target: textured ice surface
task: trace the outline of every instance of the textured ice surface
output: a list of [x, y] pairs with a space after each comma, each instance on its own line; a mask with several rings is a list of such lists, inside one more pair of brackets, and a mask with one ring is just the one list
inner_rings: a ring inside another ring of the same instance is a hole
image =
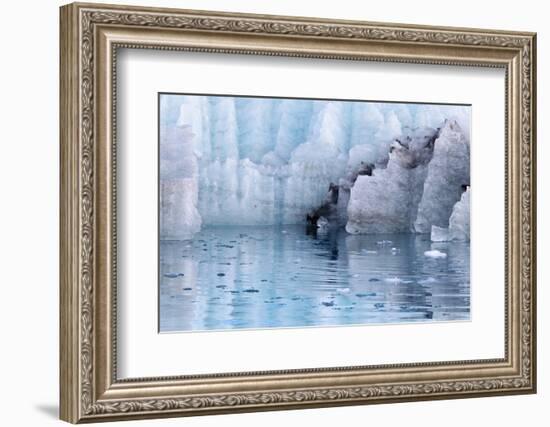
[[449, 221], [449, 227], [445, 228], [432, 225], [431, 230], [431, 241], [434, 242], [461, 241], [470, 241], [470, 187], [462, 194], [461, 198], [454, 206]]
[[202, 106], [204, 102], [201, 98], [190, 98], [180, 105], [180, 114], [177, 126], [170, 127], [166, 126], [161, 127], [160, 150], [160, 216], [161, 239], [168, 240], [184, 240], [190, 238], [201, 229], [202, 219], [198, 210], [199, 178], [199, 162], [200, 150], [198, 146], [202, 140], [202, 129], [200, 125], [202, 118]]
[[389, 159], [386, 169], [374, 169], [372, 176], [364, 175], [359, 175], [351, 189], [350, 200], [348, 206], [348, 222], [345, 229], [350, 233], [385, 233], [408, 232], [414, 231], [414, 223], [427, 171], [427, 166], [432, 156], [434, 139], [437, 135], [437, 129], [427, 128], [414, 129], [406, 128], [403, 135], [396, 136], [390, 147]]
[[448, 227], [451, 213], [454, 205], [459, 199], [465, 186], [470, 185], [470, 152], [469, 139], [456, 120], [446, 120], [434, 145], [433, 157], [428, 166], [428, 173], [424, 185], [424, 189], [415, 224], [415, 230], [420, 233], [430, 233], [432, 225], [440, 227]]
[[161, 238], [164, 240], [186, 240], [192, 238], [193, 234], [200, 231], [202, 222], [201, 216], [196, 208], [197, 200], [197, 181], [192, 178], [178, 178], [176, 179], [166, 179], [161, 182], [161, 208], [163, 213], [161, 225], [162, 233]]
[[439, 227], [435, 225], [432, 225], [431, 232], [431, 241], [434, 242], [445, 242], [450, 240], [449, 233], [449, 229], [447, 228]]
[[390, 158], [387, 169], [375, 170], [372, 176], [359, 176], [351, 190], [350, 199], [348, 206], [348, 221], [345, 230], [352, 234], [365, 233], [385, 233], [408, 232], [413, 231], [413, 224], [421, 187], [426, 175], [426, 169], [424, 165], [413, 169], [406, 169], [400, 166], [397, 161]]
[[[204, 226], [229, 225], [273, 225], [305, 223], [307, 213], [325, 203], [330, 183], [338, 185], [340, 191], [336, 206], [338, 224], [345, 225], [351, 212], [348, 227], [352, 232], [413, 231], [425, 177], [431, 175], [433, 199], [423, 201], [424, 210], [441, 208], [436, 183], [442, 172], [440, 165], [432, 171], [427, 163], [432, 152], [422, 148], [423, 132], [429, 128], [436, 128], [449, 118], [467, 134], [469, 107], [387, 103], [233, 97], [227, 96], [162, 95], [160, 105], [160, 159], [161, 239], [187, 239]], [[370, 206], [358, 200], [360, 195], [368, 195]], [[373, 177], [365, 173], [372, 165], [375, 169]], [[402, 133], [412, 139], [395, 141]], [[456, 203], [459, 194], [448, 198]], [[449, 220], [451, 205], [444, 221]], [[366, 183], [373, 184], [371, 190], [365, 187]], [[425, 214], [433, 223], [432, 215]], [[380, 219], [382, 224], [373, 224]]]
[[457, 202], [453, 208], [449, 223], [449, 235], [451, 240], [468, 241], [470, 240], [470, 188], [466, 188], [468, 189], [463, 193], [459, 202]]

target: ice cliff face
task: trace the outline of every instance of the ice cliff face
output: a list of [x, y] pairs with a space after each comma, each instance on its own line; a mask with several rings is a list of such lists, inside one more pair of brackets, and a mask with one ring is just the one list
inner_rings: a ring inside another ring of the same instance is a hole
[[374, 170], [371, 176], [367, 175], [358, 176], [352, 188], [347, 212], [348, 220], [345, 230], [352, 234], [365, 233], [383, 233], [410, 232], [414, 231], [414, 223], [423, 193], [424, 182], [429, 171], [429, 164], [434, 151], [434, 142], [438, 134], [438, 129], [425, 127], [413, 130], [407, 128], [405, 133], [394, 139], [390, 146], [389, 153], [389, 160], [386, 168]]
[[389, 160], [386, 169], [375, 169], [372, 176], [360, 176], [351, 189], [351, 195], [348, 207], [348, 221], [345, 229], [351, 233], [382, 233], [407, 232], [430, 233], [432, 226], [449, 227], [449, 219], [454, 205], [459, 200], [463, 190], [469, 185], [469, 140], [456, 120], [444, 120], [441, 128], [436, 129], [428, 127], [407, 130], [403, 134], [395, 138], [390, 147]]
[[466, 191], [462, 194], [461, 198], [454, 206], [449, 221], [449, 227], [447, 228], [432, 225], [431, 230], [431, 241], [435, 242], [458, 241], [470, 241], [470, 190], [468, 186]]
[[434, 147], [433, 157], [429, 165], [423, 193], [415, 223], [415, 231], [422, 233], [429, 233], [433, 224], [439, 227], [447, 227], [453, 207], [460, 198], [465, 188], [470, 185], [470, 148], [469, 139], [455, 120], [445, 122]]
[[[350, 232], [414, 231], [421, 205], [423, 214], [422, 221], [436, 223], [429, 211], [442, 205], [437, 179], [439, 173], [446, 171], [444, 159], [438, 161], [438, 169], [430, 170], [433, 160], [453, 152], [427, 143], [447, 117], [453, 117], [466, 127], [469, 122], [469, 107], [403, 104], [205, 96], [162, 95], [160, 105], [160, 158], [161, 239], [187, 239], [205, 225], [306, 224], [306, 215], [333, 201], [335, 207], [330, 207], [329, 224], [347, 225]], [[424, 182], [432, 182], [431, 199], [423, 201]], [[461, 139], [446, 129], [447, 138]], [[330, 188], [337, 188], [337, 198], [331, 193]]]
[[192, 99], [181, 105], [182, 119], [177, 126], [162, 129], [160, 157], [161, 168], [160, 173], [160, 209], [162, 213], [160, 220], [161, 238], [171, 240], [183, 240], [191, 238], [193, 234], [201, 230], [202, 220], [197, 208], [199, 189], [199, 146], [201, 139], [201, 128], [197, 124], [201, 121], [200, 100]]
[[469, 241], [470, 239], [470, 187], [462, 195], [460, 201], [454, 205], [449, 221], [449, 236], [450, 240]]

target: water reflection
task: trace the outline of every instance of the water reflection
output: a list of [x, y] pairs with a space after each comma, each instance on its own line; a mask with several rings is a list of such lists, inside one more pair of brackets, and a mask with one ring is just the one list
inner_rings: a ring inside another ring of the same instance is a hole
[[[385, 235], [349, 235], [343, 229], [324, 233], [300, 226], [263, 227], [210, 227], [203, 230], [191, 241], [162, 241], [160, 247], [160, 328], [162, 332], [255, 328], [292, 327], [453, 320], [468, 320], [470, 315], [469, 243], [431, 243], [426, 235], [399, 234]], [[445, 258], [426, 257], [425, 252], [435, 249], [445, 253]]]

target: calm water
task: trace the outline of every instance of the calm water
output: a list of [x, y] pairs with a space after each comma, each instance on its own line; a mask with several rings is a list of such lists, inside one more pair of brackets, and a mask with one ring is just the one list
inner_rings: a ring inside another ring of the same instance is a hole
[[[307, 234], [305, 226], [282, 226], [278, 227], [213, 227], [204, 229], [191, 241], [163, 241], [160, 245], [160, 332], [333, 325], [350, 325], [382, 323], [470, 320], [470, 243], [431, 243], [426, 235], [349, 235], [344, 230]], [[446, 254], [445, 258], [428, 258], [424, 253], [431, 250], [437, 250]]]

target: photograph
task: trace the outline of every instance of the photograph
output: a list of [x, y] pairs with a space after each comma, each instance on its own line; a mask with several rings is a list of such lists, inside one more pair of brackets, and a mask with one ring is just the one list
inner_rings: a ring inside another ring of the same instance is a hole
[[[545, 242], [537, 194], [544, 168], [537, 168], [537, 120], [546, 110], [537, 110], [537, 76], [547, 64], [537, 51], [544, 19], [529, 0], [523, 9], [536, 11], [523, 19], [518, 7], [499, 10], [481, 3], [449, 10], [435, 2], [424, 10], [417, 5], [354, 2], [308, 5], [293, 1], [241, 4], [202, 0], [198, 2], [139, 5], [72, 3], [54, 9], [44, 1], [28, 16], [38, 31], [27, 31], [30, 55], [21, 55], [21, 43], [14, 43], [16, 70], [35, 95], [21, 96], [21, 84], [8, 85], [14, 96], [10, 112], [32, 100], [44, 105], [29, 127], [29, 114], [13, 114], [14, 131], [7, 149], [23, 150], [20, 155], [9, 155], [8, 186], [20, 195], [14, 216], [34, 215], [23, 227], [15, 226], [17, 218], [4, 221], [18, 243], [8, 245], [11, 254], [27, 254], [39, 231], [56, 234], [56, 242], [39, 249], [36, 261], [58, 273], [58, 291], [30, 298], [26, 294], [7, 299], [14, 337], [38, 336], [49, 342], [31, 378], [53, 390], [39, 387], [33, 425], [44, 425], [45, 414], [74, 424], [134, 420], [152, 425], [162, 418], [209, 416], [251, 417], [249, 425], [279, 425], [292, 418], [298, 425], [347, 423], [344, 406], [367, 405], [364, 414], [375, 423], [394, 424], [407, 418], [416, 426], [418, 408], [447, 423], [451, 412], [457, 425], [475, 425], [480, 413], [499, 414], [499, 424], [537, 424], [544, 403], [537, 394], [540, 323], [546, 312], [539, 309], [537, 246]], [[25, 292], [29, 256], [20, 256], [7, 287]], [[57, 160], [58, 209], [44, 209], [40, 200], [57, 201], [43, 184]], [[59, 74], [58, 84], [29, 78], [20, 70], [42, 70], [41, 64], [53, 72], [37, 73], [46, 79]], [[59, 145], [44, 152], [47, 129], [59, 134]], [[28, 144], [17, 142], [32, 132], [38, 155], [28, 156]], [[35, 355], [38, 342], [8, 356]], [[32, 317], [15, 303], [33, 301]], [[28, 394], [20, 378], [15, 378], [12, 389]], [[25, 405], [14, 406], [14, 416], [31, 413]], [[43, 225], [44, 213], [50, 212], [56, 227]], [[52, 335], [44, 331], [44, 319], [51, 319]], [[468, 399], [493, 396], [481, 405]], [[311, 420], [296, 421], [299, 411]], [[33, 294], [48, 289], [40, 282]], [[423, 401], [439, 401], [425, 410]]]
[[341, 326], [470, 320], [470, 191], [470, 137], [471, 105], [395, 102], [372, 100], [315, 99], [206, 94], [158, 93], [159, 155], [159, 329], [160, 333], [220, 330]]

